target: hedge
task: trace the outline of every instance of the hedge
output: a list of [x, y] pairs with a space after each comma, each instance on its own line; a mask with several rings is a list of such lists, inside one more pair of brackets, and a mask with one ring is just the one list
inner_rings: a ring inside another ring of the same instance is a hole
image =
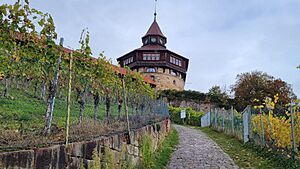
[[[193, 110], [191, 109], [193, 108], [187, 107], [189, 108], [184, 108], [186, 110], [186, 118], [184, 120], [184, 124], [192, 125], [196, 126], [200, 126], [201, 124], [201, 118], [205, 113], [203, 111], [197, 112]], [[183, 124], [183, 122], [180, 116], [181, 111], [183, 108], [177, 107], [175, 107], [169, 106], [170, 117], [172, 121], [173, 122], [177, 124]]]

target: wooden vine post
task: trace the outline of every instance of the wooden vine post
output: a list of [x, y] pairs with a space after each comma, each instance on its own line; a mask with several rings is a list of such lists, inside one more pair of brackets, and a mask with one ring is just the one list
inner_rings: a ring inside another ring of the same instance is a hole
[[126, 75], [123, 75], [122, 80], [122, 85], [124, 97], [125, 112], [126, 116], [127, 126], [127, 128], [130, 136], [130, 126], [129, 119], [128, 110], [127, 99], [127, 95], [125, 85], [124, 76]]
[[57, 83], [58, 85], [60, 67], [63, 53], [63, 38], [61, 38], [60, 41], [60, 48], [61, 52], [58, 58], [57, 62], [57, 66], [56, 71], [54, 75], [54, 79], [51, 81], [50, 82], [49, 90], [49, 94], [47, 102], [46, 115], [46, 122], [44, 132], [44, 134], [50, 134], [52, 121], [53, 119], [53, 112], [55, 100], [55, 98], [57, 90]]
[[69, 76], [68, 89], [68, 93], [67, 108], [66, 125], [66, 130], [65, 141], [66, 147], [68, 146], [69, 130], [70, 113], [71, 96], [72, 82], [72, 64], [73, 60], [72, 51], [69, 56], [69, 61], [70, 59], [69, 66]]

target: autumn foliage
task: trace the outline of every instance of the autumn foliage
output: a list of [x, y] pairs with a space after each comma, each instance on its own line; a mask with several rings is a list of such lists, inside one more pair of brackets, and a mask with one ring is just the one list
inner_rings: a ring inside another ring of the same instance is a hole
[[266, 97], [269, 97], [273, 99], [276, 94], [278, 94], [279, 98], [278, 102], [275, 108], [277, 110], [282, 110], [286, 104], [291, 103], [291, 98], [295, 97], [290, 85], [281, 79], [277, 79], [263, 72], [257, 71], [252, 72], [244, 73], [237, 75], [237, 79], [236, 83], [232, 87], [232, 91], [235, 96], [235, 107], [240, 111], [244, 109], [248, 104], [253, 106], [257, 105], [261, 105]]

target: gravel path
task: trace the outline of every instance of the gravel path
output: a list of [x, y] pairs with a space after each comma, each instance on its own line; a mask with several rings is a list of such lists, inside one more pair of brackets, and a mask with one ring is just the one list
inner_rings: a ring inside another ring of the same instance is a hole
[[168, 168], [171, 169], [238, 169], [238, 168], [230, 157], [225, 153], [223, 151], [218, 145], [202, 132], [199, 130], [189, 128], [184, 126], [174, 125], [175, 128], [178, 132], [180, 138], [180, 142], [178, 148], [173, 154], [170, 162]]

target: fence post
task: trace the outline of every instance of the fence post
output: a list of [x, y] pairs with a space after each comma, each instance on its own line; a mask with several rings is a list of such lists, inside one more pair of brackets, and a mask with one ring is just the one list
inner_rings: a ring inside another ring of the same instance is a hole
[[[248, 111], [246, 110], [244, 110], [243, 115], [243, 137], [244, 143], [245, 143], [249, 141], [249, 121], [248, 117], [249, 119]], [[249, 107], [245, 108], [248, 109], [248, 108]]]
[[224, 120], [225, 116], [225, 112], [226, 111], [222, 110], [222, 129], [224, 133], [225, 131], [225, 125], [224, 127], [225, 123], [224, 125], [225, 122], [225, 118]]
[[262, 111], [260, 107], [260, 120], [262, 132], [262, 145], [265, 146], [264, 132], [264, 128], [262, 116]]
[[250, 105], [248, 108], [248, 120], [249, 134], [249, 139], [253, 138], [252, 137], [252, 122], [251, 124], [252, 120], [251, 122], [252, 114], [252, 110]]
[[291, 108], [290, 112], [291, 110], [291, 121], [292, 137], [292, 156], [293, 160], [296, 160], [296, 151], [295, 136], [294, 121], [294, 116], [293, 103], [291, 103], [290, 110]]
[[214, 112], [214, 126], [216, 130], [217, 127], [217, 111], [215, 107]]
[[234, 110], [232, 105], [231, 107], [231, 121], [232, 133], [234, 136]]

